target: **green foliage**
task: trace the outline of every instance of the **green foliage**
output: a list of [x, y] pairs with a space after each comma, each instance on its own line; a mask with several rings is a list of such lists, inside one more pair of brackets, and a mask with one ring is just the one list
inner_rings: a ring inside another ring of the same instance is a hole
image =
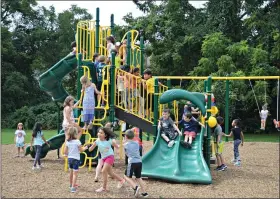
[[[58, 107], [53, 102], [49, 102], [49, 103], [40, 104], [35, 106], [31, 106], [31, 107], [24, 106], [21, 108], [12, 113], [3, 119], [2, 120], [2, 126], [3, 128], [12, 127], [16, 128], [17, 124], [20, 122], [24, 123], [24, 126], [29, 129], [32, 129], [34, 124], [37, 122], [41, 122], [43, 124], [43, 128], [46, 129], [53, 129], [57, 128], [58, 116]], [[62, 113], [60, 109], [60, 124], [62, 121]]]

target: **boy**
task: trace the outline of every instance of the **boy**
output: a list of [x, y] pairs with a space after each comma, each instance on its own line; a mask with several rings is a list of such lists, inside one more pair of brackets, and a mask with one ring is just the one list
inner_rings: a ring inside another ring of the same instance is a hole
[[268, 112], [270, 111], [267, 110], [267, 106], [266, 103], [263, 107], [262, 105], [262, 109], [260, 113], [261, 121], [261, 128], [259, 129], [264, 130], [265, 130], [266, 126], [266, 120], [268, 116]]
[[[100, 57], [99, 55], [99, 62], [96, 69], [97, 83], [97, 90], [101, 91], [102, 84], [103, 80], [103, 69], [106, 65], [105, 62], [105, 58], [106, 60], [105, 56], [101, 55]], [[102, 106], [104, 106], [104, 99], [102, 96]]]
[[228, 167], [225, 164], [224, 159], [222, 155], [223, 150], [224, 146], [224, 141], [222, 141], [222, 138], [223, 134], [221, 125], [223, 124], [224, 120], [223, 118], [219, 116], [219, 117], [215, 118], [217, 119], [217, 124], [214, 130], [213, 136], [214, 138], [214, 146], [217, 162], [217, 168], [214, 170], [219, 171], [223, 171]]
[[178, 128], [170, 117], [170, 110], [168, 109], [164, 109], [162, 115], [158, 124], [158, 130], [161, 135], [162, 138], [168, 143], [168, 147], [170, 147], [170, 148], [174, 145], [175, 141], [174, 141], [179, 133], [181, 137], [182, 134]]
[[192, 145], [193, 138], [194, 140], [196, 136], [197, 126], [199, 125], [205, 128], [205, 126], [201, 123], [193, 119], [192, 118], [192, 114], [189, 112], [183, 115], [183, 121], [182, 119], [179, 123], [179, 126], [181, 123], [184, 127], [184, 133], [185, 137], [184, 141], [181, 141], [181, 144], [185, 147], [190, 149], [192, 148], [191, 143]]
[[[134, 136], [134, 132], [130, 129], [125, 132], [125, 134], [126, 142], [124, 146], [125, 153], [128, 158], [128, 164], [126, 168], [124, 178], [130, 185], [134, 190], [134, 196], [138, 198], [139, 192], [141, 187], [142, 191], [141, 196], [145, 198], [149, 196], [145, 190], [145, 186], [141, 178], [142, 166], [142, 160], [139, 151], [139, 144], [135, 141], [133, 141]], [[140, 185], [140, 187], [132, 180], [133, 173], [134, 174], [136, 178], [136, 182]]]

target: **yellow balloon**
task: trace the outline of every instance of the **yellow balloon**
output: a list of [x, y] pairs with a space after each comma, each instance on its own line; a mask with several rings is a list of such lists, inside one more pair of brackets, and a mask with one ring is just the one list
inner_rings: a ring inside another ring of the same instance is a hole
[[215, 117], [211, 116], [210, 116], [208, 120], [208, 124], [210, 128], [212, 128], [216, 126], [217, 125], [217, 121]]

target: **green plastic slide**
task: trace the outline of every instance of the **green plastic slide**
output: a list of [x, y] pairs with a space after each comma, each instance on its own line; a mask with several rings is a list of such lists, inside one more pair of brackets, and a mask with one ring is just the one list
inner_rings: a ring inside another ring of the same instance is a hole
[[[157, 138], [153, 148], [143, 157], [143, 163], [142, 176], [176, 182], [183, 183], [187, 183], [212, 184], [212, 178], [208, 167], [204, 159], [202, 151], [204, 132], [205, 128], [202, 128], [200, 132], [195, 139], [192, 144], [192, 149], [187, 149], [180, 145], [180, 136], [176, 138], [174, 146], [170, 149], [167, 144], [158, 133]], [[203, 114], [206, 112], [202, 98], [198, 98], [197, 96], [190, 92], [179, 89], [173, 89], [163, 93], [160, 99], [160, 103], [167, 103], [173, 100], [177, 100], [184, 99], [192, 101], [195, 105], [199, 107]]]
[[64, 100], [68, 95], [68, 94], [65, 90], [62, 85], [62, 80], [64, 77], [66, 75], [76, 68], [77, 66], [77, 62], [76, 55], [70, 54], [68, 55], [62, 59], [39, 77], [39, 84], [41, 89], [51, 95], [54, 101], [63, 102]]
[[[59, 134], [54, 136], [47, 140], [49, 142], [50, 146], [50, 147], [44, 143], [42, 146], [41, 156], [39, 157], [44, 158], [45, 158], [48, 152], [52, 150], [55, 150], [61, 148], [65, 140], [65, 135], [63, 129]], [[35, 150], [34, 146], [32, 151], [30, 150], [30, 146], [28, 146], [25, 151], [25, 155], [29, 155], [30, 154], [32, 158], [35, 158]]]

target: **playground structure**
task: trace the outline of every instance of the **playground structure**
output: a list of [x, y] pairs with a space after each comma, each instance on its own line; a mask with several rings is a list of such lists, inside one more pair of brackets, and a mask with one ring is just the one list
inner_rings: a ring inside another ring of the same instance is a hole
[[[212, 178], [210, 173], [211, 141], [211, 129], [207, 122], [211, 115], [215, 115], [211, 103], [211, 90], [212, 80], [226, 80], [226, 88], [225, 133], [228, 134], [229, 124], [229, 81], [245, 79], [251, 80], [276, 79], [279, 83], [280, 76], [248, 77], [190, 77], [154, 76], [154, 94], [149, 94], [143, 87], [146, 81], [139, 77], [115, 67], [115, 54], [112, 52], [112, 63], [103, 69], [103, 81], [101, 89], [105, 103], [103, 108], [99, 100], [96, 107], [96, 117], [93, 123], [95, 127], [101, 126], [108, 114], [110, 122], [114, 122], [115, 117], [132, 125], [140, 128], [140, 137], [141, 141], [143, 131], [156, 137], [154, 147], [143, 158], [143, 170], [142, 175], [153, 178], [163, 179], [169, 181], [184, 183], [195, 183], [208, 184], [212, 183]], [[62, 87], [62, 78], [78, 67], [77, 90], [77, 99], [82, 99], [81, 86], [79, 80], [82, 75], [88, 74], [92, 82], [96, 82], [96, 72], [92, 62], [92, 58], [95, 52], [107, 56], [106, 43], [106, 37], [110, 35], [114, 35], [114, 15], [111, 15], [111, 26], [99, 26], [99, 8], [96, 9], [96, 21], [80, 21], [77, 26], [76, 43], [77, 41], [77, 50], [76, 55], [68, 55], [40, 76], [40, 88], [51, 95], [54, 102], [63, 102], [68, 95], [67, 91]], [[172, 149], [168, 148], [157, 132], [157, 128], [158, 120], [164, 108], [170, 108], [175, 117], [175, 121], [178, 121], [180, 116], [177, 102], [181, 100], [189, 100], [201, 110], [201, 119], [206, 125], [206, 129], [202, 128], [197, 138], [194, 142], [191, 150], [183, 148], [179, 143], [179, 136], [177, 139], [177, 143]], [[123, 36], [122, 41], [127, 40], [127, 45], [120, 48], [120, 52], [126, 53], [126, 63], [130, 68], [139, 67], [141, 75], [143, 75], [144, 67], [144, 38], [140, 35], [140, 47], [135, 44], [140, 34], [135, 30], [131, 30]], [[171, 80], [175, 79], [204, 80], [204, 93], [191, 92], [180, 89], [172, 89]], [[64, 132], [59, 130], [59, 134], [48, 140], [52, 148], [43, 145], [41, 157], [45, 157], [48, 151], [63, 148], [65, 137]], [[120, 76], [127, 78], [127, 81], [136, 86], [128, 90], [128, 103], [123, 103], [122, 94], [117, 87], [117, 81]], [[93, 153], [83, 152], [81, 160], [83, 163], [80, 167], [85, 167], [88, 161], [90, 171], [92, 161], [96, 161], [98, 152], [96, 149]], [[92, 143], [96, 138], [95, 132], [84, 131], [81, 140], [83, 144]], [[80, 103], [75, 114], [78, 124], [82, 123], [81, 119], [82, 113], [82, 104]], [[26, 153], [35, 156], [27, 146]], [[159, 81], [167, 82], [167, 85], [159, 84]], [[65, 170], [67, 170], [67, 157], [65, 160]], [[151, 109], [152, 105], [154, 108], [153, 112]], [[150, 96], [145, 99], [143, 96]]]

